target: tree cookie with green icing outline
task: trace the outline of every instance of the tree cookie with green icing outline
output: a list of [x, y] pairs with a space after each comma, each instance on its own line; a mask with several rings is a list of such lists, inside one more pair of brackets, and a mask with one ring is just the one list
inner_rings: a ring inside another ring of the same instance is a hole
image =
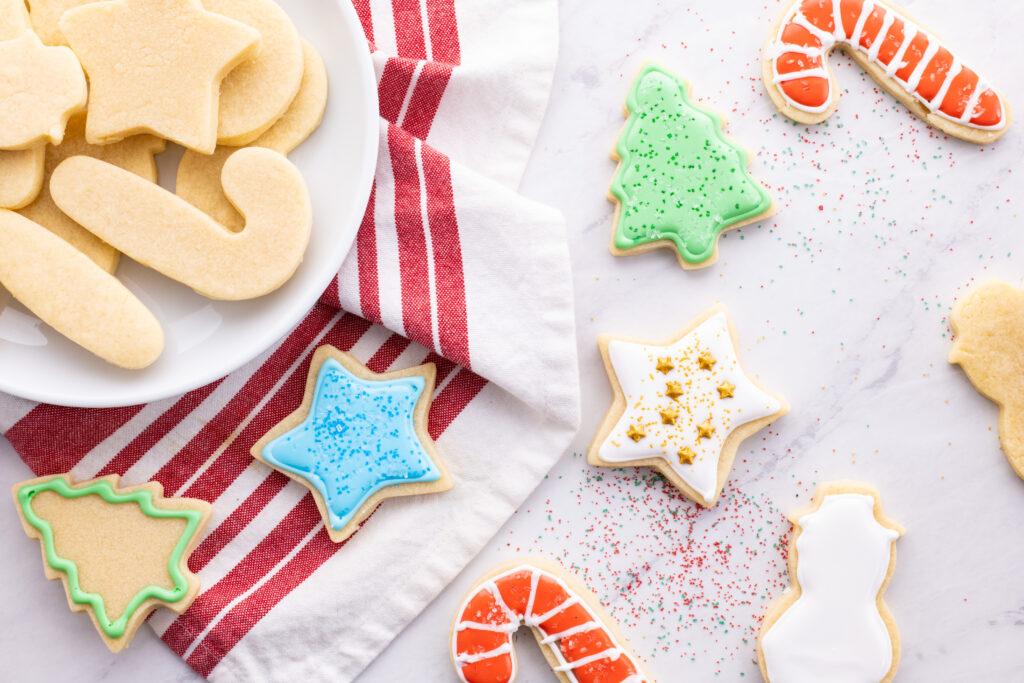
[[711, 265], [717, 258], [720, 233], [766, 219], [776, 212], [775, 204], [764, 188], [748, 172], [751, 154], [725, 136], [723, 116], [694, 104], [689, 97], [690, 86], [684, 79], [653, 62], [646, 63], [635, 79], [627, 97], [624, 111], [627, 121], [610, 156], [620, 162], [609, 190], [609, 199], [617, 204], [611, 246], [613, 255], [640, 253], [660, 247], [674, 247], [681, 266], [687, 270]]
[[199, 580], [186, 564], [212, 514], [212, 505], [202, 500], [183, 498], [164, 498], [162, 487], [157, 481], [121, 488], [117, 474], [76, 483], [70, 474], [40, 477], [13, 485], [12, 493], [27, 536], [40, 541], [45, 574], [49, 580], [62, 579], [71, 611], [87, 612], [110, 651], [118, 652], [128, 646], [138, 628], [153, 610], [163, 606], [179, 614], [188, 608], [200, 590]]

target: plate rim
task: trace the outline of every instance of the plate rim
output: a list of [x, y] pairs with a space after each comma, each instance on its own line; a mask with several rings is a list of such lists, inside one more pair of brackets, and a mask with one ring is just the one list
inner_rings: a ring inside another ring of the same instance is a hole
[[[307, 294], [296, 297], [295, 309], [301, 311], [295, 316], [284, 316], [279, 321], [267, 320], [265, 342], [256, 343], [249, 352], [240, 354], [228, 363], [216, 369], [201, 373], [179, 382], [171, 382], [149, 389], [140, 389], [127, 401], [122, 398], [105, 400], [100, 392], [90, 398], [85, 395], [67, 396], [36, 390], [31, 386], [11, 386], [0, 376], [0, 392], [22, 399], [65, 407], [94, 408], [109, 408], [141, 405], [181, 395], [207, 385], [230, 374], [276, 345], [309, 312], [338, 273], [336, 269], [322, 278], [317, 287], [310, 287]], [[367, 43], [367, 49], [356, 51], [357, 67], [369, 96], [363, 99], [363, 113], [371, 122], [380, 118], [376, 76], [371, 53]], [[379, 137], [375, 134], [366, 136], [361, 153], [368, 160], [367, 167], [354, 192], [355, 206], [364, 206], [368, 203], [376, 173], [379, 150]], [[366, 44], [361, 22], [353, 5], [345, 0], [332, 0], [340, 9], [348, 25], [359, 42]], [[351, 250], [356, 231], [352, 231], [352, 236], [337, 265], [339, 269]], [[359, 221], [358, 213], [350, 219]]]

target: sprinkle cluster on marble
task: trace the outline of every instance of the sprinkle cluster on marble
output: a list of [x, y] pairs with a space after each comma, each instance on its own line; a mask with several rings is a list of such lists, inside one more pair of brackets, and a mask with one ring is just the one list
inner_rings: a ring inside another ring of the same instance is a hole
[[[699, 672], [710, 674], [732, 669], [731, 663], [749, 664], [753, 657], [756, 636], [765, 607], [789, 584], [786, 568], [787, 549], [791, 526], [785, 514], [809, 498], [815, 482], [792, 482], [793, 500], [773, 501], [767, 495], [749, 492], [757, 486], [727, 484], [717, 505], [709, 510], [696, 505], [658, 474], [644, 468], [594, 469], [578, 453], [566, 473], [558, 477], [559, 497], [545, 500], [542, 508], [522, 508], [517, 515], [536, 517], [531, 526], [543, 530], [537, 538], [523, 538], [513, 533], [499, 541], [504, 555], [539, 553], [555, 558], [586, 582], [621, 626], [640, 658], [697, 663]], [[709, 635], [716, 642], [713, 651], [701, 646]]]

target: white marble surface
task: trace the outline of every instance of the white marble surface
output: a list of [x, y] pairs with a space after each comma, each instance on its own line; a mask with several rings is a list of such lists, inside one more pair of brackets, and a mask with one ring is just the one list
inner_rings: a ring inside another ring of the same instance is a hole
[[[843, 58], [836, 58], [843, 95], [840, 111], [825, 125], [805, 130], [777, 116], [759, 84], [758, 49], [780, 5], [778, 1], [707, 3], [643, 0], [624, 6], [606, 0], [563, 0], [562, 56], [553, 99], [523, 191], [564, 211], [572, 233], [584, 398], [584, 425], [573, 449], [582, 453], [608, 405], [610, 393], [594, 340], [601, 331], [664, 338], [717, 299], [728, 305], [739, 332], [745, 363], [767, 387], [788, 397], [793, 412], [740, 448], [728, 492], [715, 510], [699, 511], [643, 470], [595, 471], [570, 453], [485, 551], [365, 672], [359, 683], [454, 680], [447, 657], [448, 626], [463, 592], [491, 563], [524, 552], [545, 552], [579, 568], [618, 618], [657, 681], [758, 680], [753, 641], [759, 615], [784, 584], [784, 512], [803, 506], [817, 482], [849, 476], [878, 485], [889, 515], [907, 527], [887, 598], [902, 631], [903, 655], [898, 681], [1024, 681], [1024, 533], [1024, 487], [998, 450], [995, 407], [975, 393], [958, 368], [947, 365], [949, 307], [973, 280], [997, 276], [1018, 282], [1024, 274], [1021, 198], [1024, 194], [1024, 139], [1019, 124], [994, 149], [971, 146], [933, 134]], [[606, 156], [621, 123], [619, 112], [629, 79], [645, 57], [657, 58], [690, 78], [697, 98], [729, 114], [731, 134], [756, 153], [752, 172], [768, 184], [781, 207], [777, 218], [723, 239], [719, 264], [698, 272], [682, 272], [669, 251], [616, 259], [607, 252], [612, 207], [603, 197], [615, 165]], [[193, 680], [190, 671], [146, 630], [117, 658], [106, 653], [84, 616], [69, 614], [59, 585], [43, 581], [37, 552], [9, 511], [0, 516], [1, 654], [6, 675], [21, 681], [69, 680], [68, 661], [77, 681]], [[1016, 103], [1024, 102], [1024, 70], [1013, 35], [1004, 30], [1024, 20], [1024, 8], [1001, 0], [911, 0], [901, 3], [949, 41]], [[523, 637], [521, 682], [554, 680], [529, 638]], [[0, 447], [0, 484], [10, 484], [28, 473], [4, 442]]]

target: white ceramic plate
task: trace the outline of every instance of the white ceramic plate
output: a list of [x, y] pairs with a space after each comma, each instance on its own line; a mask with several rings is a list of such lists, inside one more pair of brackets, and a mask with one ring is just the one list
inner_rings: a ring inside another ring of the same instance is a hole
[[[305, 177], [312, 199], [314, 220], [310, 243], [304, 261], [293, 278], [281, 288], [268, 296], [245, 302], [217, 302], [203, 298], [187, 288], [123, 257], [117, 276], [153, 311], [163, 325], [167, 342], [163, 356], [152, 366], [142, 371], [121, 370], [87, 353], [42, 323], [0, 289], [0, 390], [34, 400], [83, 407], [132, 405], [180, 394], [218, 379], [266, 350], [289, 331], [309, 310], [337, 272], [353, 241], [367, 203], [375, 168], [378, 142], [378, 110], [375, 76], [361, 25], [349, 0], [278, 0], [304, 37], [316, 47], [326, 63], [329, 79], [329, 100], [321, 127], [289, 156]], [[173, 149], [158, 158], [161, 184], [172, 189], [180, 149]]]

